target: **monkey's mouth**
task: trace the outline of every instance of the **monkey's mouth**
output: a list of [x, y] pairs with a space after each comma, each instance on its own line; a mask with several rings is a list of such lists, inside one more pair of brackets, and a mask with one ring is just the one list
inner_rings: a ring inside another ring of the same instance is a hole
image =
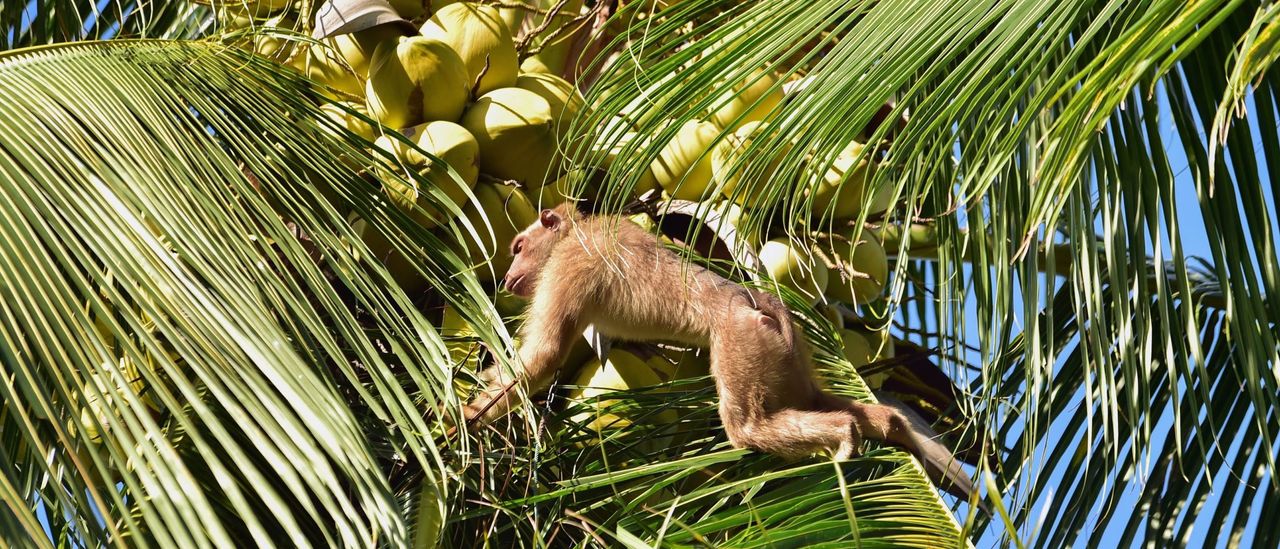
[[525, 275], [519, 275], [514, 280], [510, 279], [505, 279], [505, 285], [508, 291], [520, 297], [528, 297], [526, 293], [526, 288], [524, 288], [524, 284], [526, 277]]

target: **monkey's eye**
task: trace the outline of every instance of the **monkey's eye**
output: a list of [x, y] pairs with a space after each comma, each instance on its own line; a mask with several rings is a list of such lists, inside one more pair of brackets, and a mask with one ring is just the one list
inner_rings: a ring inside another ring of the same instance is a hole
[[518, 255], [522, 251], [523, 247], [523, 238], [518, 238], [513, 241], [511, 250], [513, 255]]

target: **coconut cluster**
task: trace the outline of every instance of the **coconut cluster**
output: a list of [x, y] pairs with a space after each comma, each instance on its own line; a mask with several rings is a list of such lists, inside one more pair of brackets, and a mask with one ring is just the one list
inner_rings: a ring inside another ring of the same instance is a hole
[[[390, 3], [399, 15], [377, 25], [326, 37], [317, 44], [276, 40], [270, 32], [259, 31], [253, 50], [295, 68], [321, 84], [332, 101], [321, 108], [336, 124], [374, 143], [386, 161], [370, 170], [381, 182], [387, 198], [424, 228], [435, 228], [464, 217], [483, 237], [466, 251], [473, 264], [491, 263], [492, 267], [474, 271], [486, 282], [505, 272], [509, 241], [519, 230], [536, 219], [536, 205], [549, 206], [564, 200], [563, 160], [559, 144], [565, 125], [586, 105], [575, 85], [547, 71], [546, 62], [556, 45], [546, 44], [539, 56], [528, 57], [522, 69], [514, 38], [517, 29], [506, 9], [481, 3], [437, 1]], [[399, 284], [413, 292], [425, 286], [425, 281], [384, 239], [353, 218], [354, 225], [376, 258], [388, 267]], [[259, 24], [279, 27], [283, 34], [296, 27], [296, 16], [287, 10]], [[257, 11], [278, 9], [274, 4]]]

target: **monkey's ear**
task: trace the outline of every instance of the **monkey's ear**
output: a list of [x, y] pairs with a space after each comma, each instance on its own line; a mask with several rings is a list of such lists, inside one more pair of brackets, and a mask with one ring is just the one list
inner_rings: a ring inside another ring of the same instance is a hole
[[558, 228], [562, 222], [562, 218], [560, 214], [550, 209], [543, 209], [540, 214], [540, 223], [545, 228], [554, 230]]

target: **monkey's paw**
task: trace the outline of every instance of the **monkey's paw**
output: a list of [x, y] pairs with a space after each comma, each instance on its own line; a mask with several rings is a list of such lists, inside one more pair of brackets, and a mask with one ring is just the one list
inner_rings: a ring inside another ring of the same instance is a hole
[[833, 452], [833, 458], [837, 461], [846, 461], [861, 454], [861, 440], [849, 440], [841, 443], [839, 447]]

